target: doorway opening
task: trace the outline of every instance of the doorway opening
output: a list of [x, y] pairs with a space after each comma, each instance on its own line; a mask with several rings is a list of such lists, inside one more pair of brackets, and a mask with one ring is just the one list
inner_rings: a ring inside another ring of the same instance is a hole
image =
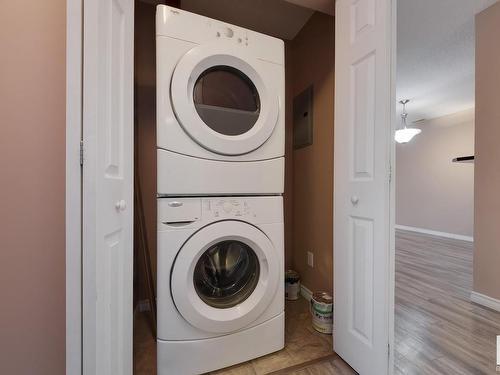
[[[494, 263], [498, 264], [498, 235], [488, 222], [499, 221], [493, 212], [498, 201], [490, 192], [500, 188], [497, 172], [491, 170], [500, 160], [500, 155], [492, 147], [491, 116], [498, 116], [498, 109], [493, 109], [490, 100], [494, 78], [499, 76], [499, 54], [494, 40], [500, 24], [500, 5], [493, 0], [455, 2], [398, 0], [397, 29], [397, 101], [408, 101], [399, 128], [404, 128], [404, 119], [408, 129], [420, 129], [421, 133], [396, 146], [396, 197], [394, 373], [494, 373], [496, 365], [496, 338], [500, 330], [500, 280]], [[398, 104], [398, 115], [402, 115], [403, 107]]]

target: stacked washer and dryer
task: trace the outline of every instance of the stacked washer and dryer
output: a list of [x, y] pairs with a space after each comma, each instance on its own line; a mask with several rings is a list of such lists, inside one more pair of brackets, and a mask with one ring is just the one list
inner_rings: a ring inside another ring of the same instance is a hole
[[284, 187], [284, 45], [281, 40], [177, 9], [162, 5], [157, 8], [156, 23], [157, 69], [158, 251], [157, 277], [158, 299], [158, 328], [157, 349], [159, 374], [197, 374], [229, 366], [279, 350], [284, 347], [284, 247], [282, 194]]

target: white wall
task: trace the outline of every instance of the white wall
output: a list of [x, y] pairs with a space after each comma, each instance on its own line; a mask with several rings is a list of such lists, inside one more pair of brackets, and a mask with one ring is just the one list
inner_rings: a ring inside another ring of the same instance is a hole
[[417, 126], [422, 129], [422, 133], [414, 138], [410, 143], [397, 145], [396, 152], [396, 224], [465, 236], [473, 236], [474, 204], [474, 164], [451, 163], [456, 156], [474, 155], [474, 110], [468, 110], [420, 123]]

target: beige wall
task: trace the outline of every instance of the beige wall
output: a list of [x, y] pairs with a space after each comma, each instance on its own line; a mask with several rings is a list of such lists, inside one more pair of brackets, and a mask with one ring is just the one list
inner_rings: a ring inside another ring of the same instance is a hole
[[65, 72], [66, 4], [64, 0], [33, 2], [3, 1], [0, 6], [0, 45], [2, 50], [0, 60], [0, 169], [2, 173], [0, 201], [0, 374], [32, 375], [56, 375], [65, 373]]
[[500, 77], [500, 50], [498, 40], [500, 33], [500, 2], [479, 14], [476, 18], [476, 125], [475, 198], [475, 227], [474, 236], [475, 240], [474, 257], [474, 290], [494, 298], [500, 299], [500, 179], [500, 110], [499, 99]]
[[468, 110], [421, 123], [417, 126], [422, 129], [422, 133], [406, 144], [397, 144], [396, 149], [396, 224], [467, 236], [473, 236], [474, 176], [474, 164], [451, 163], [452, 158], [460, 156], [474, 155], [474, 110]]
[[[300, 272], [303, 284], [312, 290], [323, 290], [332, 291], [333, 283], [333, 153], [334, 89], [334, 22], [333, 17], [316, 12], [292, 42], [292, 84], [294, 96], [311, 84], [314, 85], [313, 126], [313, 145], [293, 151], [293, 248], [292, 263], [294, 268]], [[307, 251], [313, 251], [315, 263], [313, 268], [307, 267]]]

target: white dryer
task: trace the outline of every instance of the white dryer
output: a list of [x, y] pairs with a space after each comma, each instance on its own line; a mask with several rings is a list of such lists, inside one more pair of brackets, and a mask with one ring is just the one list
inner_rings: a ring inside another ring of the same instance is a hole
[[272, 37], [174, 8], [158, 5], [156, 17], [157, 88], [157, 125], [158, 195], [279, 194], [283, 192], [284, 180], [284, 145], [285, 141], [284, 94], [285, 89], [284, 70], [284, 41]]
[[282, 349], [284, 345], [284, 287], [283, 272], [284, 262], [282, 197], [278, 196], [258, 197], [158, 198], [158, 329], [157, 350], [159, 375], [182, 374], [199, 374], [239, 363]]

